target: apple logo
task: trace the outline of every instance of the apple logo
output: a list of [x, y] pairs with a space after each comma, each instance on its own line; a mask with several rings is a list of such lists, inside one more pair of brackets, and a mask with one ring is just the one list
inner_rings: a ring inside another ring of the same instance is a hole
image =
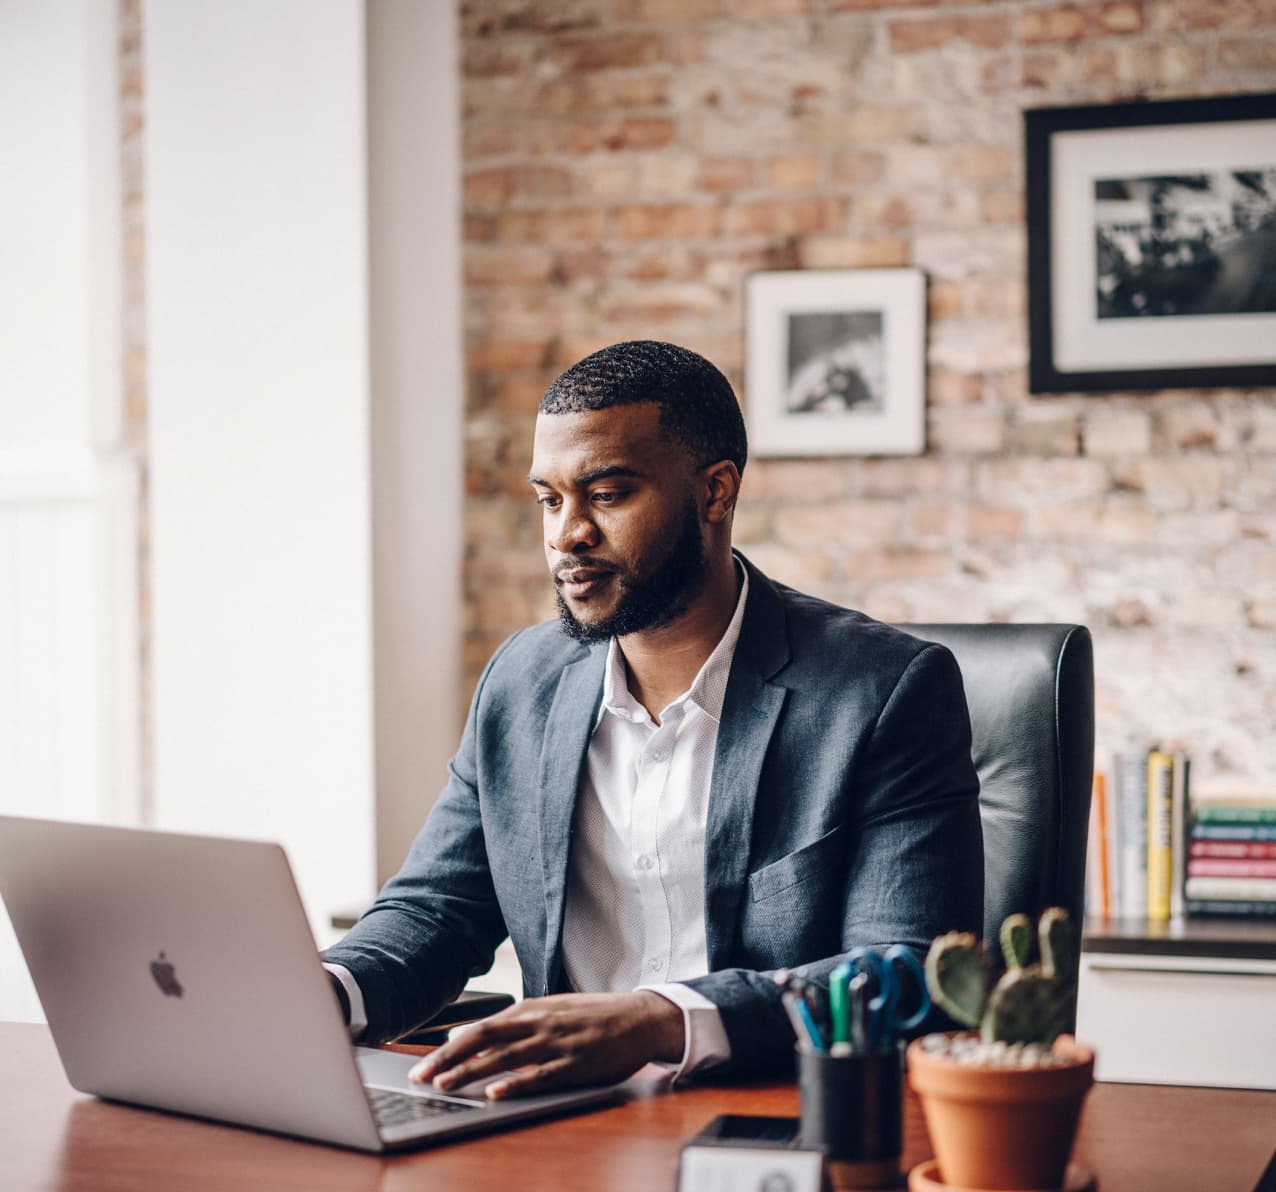
[[157, 960], [151, 962], [150, 969], [153, 979], [161, 991], [167, 996], [182, 998], [184, 989], [176, 977], [174, 965], [165, 959], [165, 953], [161, 951]]

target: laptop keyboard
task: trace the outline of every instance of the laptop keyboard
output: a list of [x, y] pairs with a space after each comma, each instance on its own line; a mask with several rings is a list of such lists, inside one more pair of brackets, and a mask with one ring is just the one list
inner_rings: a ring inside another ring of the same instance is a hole
[[394, 1127], [417, 1121], [432, 1119], [460, 1112], [471, 1112], [485, 1107], [480, 1103], [463, 1100], [450, 1100], [445, 1098], [416, 1096], [385, 1089], [365, 1088], [379, 1127]]

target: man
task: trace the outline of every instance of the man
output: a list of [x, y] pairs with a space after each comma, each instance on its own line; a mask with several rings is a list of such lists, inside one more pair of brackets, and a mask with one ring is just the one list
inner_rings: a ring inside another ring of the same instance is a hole
[[704, 358], [674, 345], [636, 341], [604, 349], [567, 370], [546, 392], [537, 418], [530, 483], [543, 512], [545, 549], [561, 617], [514, 635], [497, 651], [480, 680], [447, 785], [401, 870], [345, 939], [324, 955], [369, 1042], [394, 1037], [427, 1019], [490, 965], [495, 947], [509, 934], [523, 970], [526, 1000], [459, 1034], [420, 1064], [415, 1075], [445, 1089], [517, 1068], [488, 1087], [494, 1097], [621, 1079], [651, 1060], [676, 1064], [679, 1070], [760, 1071], [792, 1064], [793, 1036], [771, 971], [795, 966], [819, 984], [853, 945], [900, 942], [924, 949], [937, 932], [980, 929], [983, 863], [969, 724], [959, 670], [946, 649], [771, 582], [731, 548], [731, 526], [747, 451], [743, 420], [727, 379]]

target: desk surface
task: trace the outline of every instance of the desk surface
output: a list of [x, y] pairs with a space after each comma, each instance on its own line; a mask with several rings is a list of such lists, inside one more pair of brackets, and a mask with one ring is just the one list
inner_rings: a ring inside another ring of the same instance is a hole
[[[197, 1192], [254, 1187], [312, 1192], [420, 1192], [424, 1189], [613, 1192], [672, 1190], [679, 1146], [719, 1113], [794, 1114], [797, 1094], [792, 1084], [709, 1086], [647, 1096], [604, 1110], [391, 1158], [382, 1158], [106, 1103], [78, 1094], [67, 1084], [46, 1027], [0, 1023], [0, 1161], [3, 1187], [10, 1192], [179, 1188]], [[1276, 1146], [1276, 1092], [1098, 1084], [1088, 1099], [1075, 1158], [1097, 1173], [1105, 1192], [1251, 1192]], [[909, 1093], [905, 1109], [904, 1164], [920, 1162], [931, 1154], [918, 1104]]]

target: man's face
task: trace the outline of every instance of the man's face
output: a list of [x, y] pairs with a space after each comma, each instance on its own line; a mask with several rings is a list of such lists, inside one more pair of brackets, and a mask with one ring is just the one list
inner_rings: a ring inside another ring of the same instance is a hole
[[659, 431], [659, 407], [651, 402], [580, 413], [538, 415], [530, 480], [542, 509], [546, 553], [563, 629], [578, 641], [595, 642], [669, 624], [679, 617], [705, 586], [707, 563], [694, 485], [695, 471], [688, 456]]

